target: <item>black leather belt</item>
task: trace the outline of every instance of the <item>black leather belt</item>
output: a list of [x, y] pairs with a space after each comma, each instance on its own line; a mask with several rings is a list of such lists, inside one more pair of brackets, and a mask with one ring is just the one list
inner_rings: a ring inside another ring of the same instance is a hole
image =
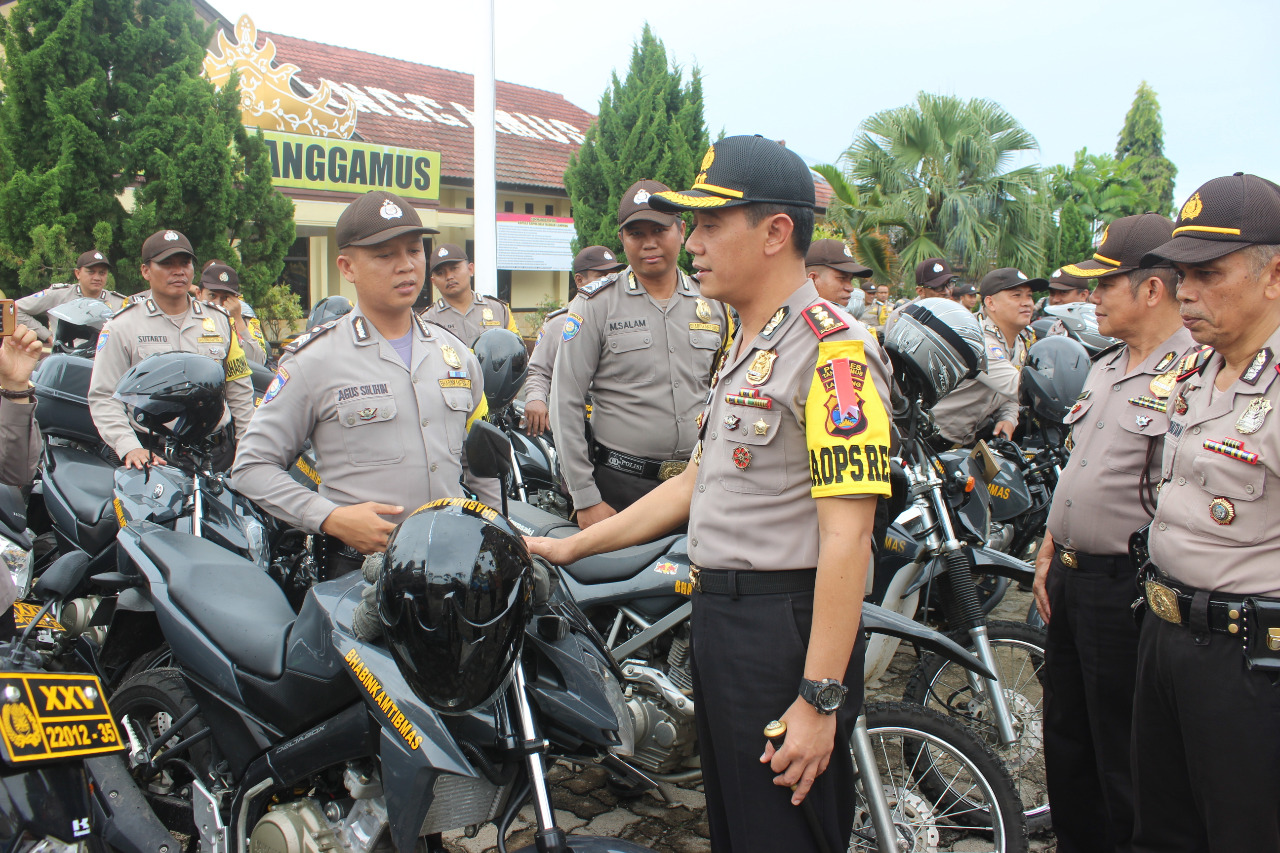
[[815, 587], [816, 569], [802, 569], [775, 571], [760, 571], [712, 570], [693, 566], [691, 570], [691, 578], [695, 591], [708, 594], [729, 595], [733, 597], [745, 595], [779, 594], [812, 591]]
[[1242, 617], [1245, 612], [1245, 598], [1200, 590], [1182, 585], [1163, 574], [1149, 569], [1145, 572], [1144, 592], [1149, 608], [1154, 615], [1168, 622], [1197, 630], [1197, 623], [1202, 617], [1205, 621], [1200, 629], [1222, 634], [1237, 635], [1242, 631]]
[[665, 481], [683, 472], [688, 464], [688, 460], [652, 460], [623, 453], [593, 441], [593, 461], [598, 464], [620, 472], [651, 480]]
[[1128, 554], [1116, 555], [1093, 555], [1060, 546], [1055, 543], [1055, 548], [1058, 558], [1066, 568], [1086, 573], [1101, 573], [1114, 576], [1121, 572], [1130, 572], [1132, 577], [1130, 558]]

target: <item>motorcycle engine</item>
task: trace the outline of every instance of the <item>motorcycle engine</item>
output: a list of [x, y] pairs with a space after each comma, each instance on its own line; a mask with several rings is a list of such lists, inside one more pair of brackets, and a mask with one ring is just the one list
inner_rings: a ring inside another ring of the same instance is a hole
[[334, 853], [335, 849], [355, 853], [372, 853], [392, 850], [389, 834], [383, 830], [388, 823], [384, 800], [380, 796], [356, 800], [344, 816], [342, 806], [337, 802], [322, 803], [311, 797], [272, 806], [270, 811], [258, 821], [249, 837], [249, 853]]
[[635, 722], [635, 747], [631, 762], [646, 772], [665, 774], [687, 769], [684, 762], [692, 756], [696, 742], [691, 680], [688, 663], [688, 624], [673, 638], [665, 670], [630, 660], [622, 667], [627, 679], [628, 706]]

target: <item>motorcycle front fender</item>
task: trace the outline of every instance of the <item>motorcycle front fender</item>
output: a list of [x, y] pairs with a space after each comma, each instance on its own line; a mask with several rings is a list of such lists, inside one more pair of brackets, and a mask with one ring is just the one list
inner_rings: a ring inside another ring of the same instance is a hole
[[864, 604], [862, 614], [864, 630], [896, 637], [920, 645], [950, 661], [965, 667], [986, 679], [996, 679], [995, 674], [985, 667], [977, 657], [941, 633], [893, 611], [870, 604]]
[[1034, 566], [1007, 554], [984, 547], [974, 547], [972, 551], [974, 562], [974, 573], [993, 575], [1008, 578], [1016, 582], [1029, 584], [1034, 580], [1035, 574]]

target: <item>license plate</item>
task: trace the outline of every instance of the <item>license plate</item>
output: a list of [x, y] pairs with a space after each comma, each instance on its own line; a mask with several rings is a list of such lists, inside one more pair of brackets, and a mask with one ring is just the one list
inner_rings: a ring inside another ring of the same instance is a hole
[[[20, 601], [13, 603], [13, 615], [16, 629], [21, 630], [29, 626], [31, 622], [43, 607], [43, 605]], [[65, 632], [65, 628], [48, 612], [40, 620], [37, 627]]]
[[125, 748], [105, 700], [102, 687], [97, 677], [92, 675], [0, 672], [0, 739], [6, 760], [12, 765], [117, 752]]

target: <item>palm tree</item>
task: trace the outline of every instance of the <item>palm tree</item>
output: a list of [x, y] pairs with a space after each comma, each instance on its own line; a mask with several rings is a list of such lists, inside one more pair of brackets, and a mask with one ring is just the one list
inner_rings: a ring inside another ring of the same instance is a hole
[[[975, 277], [999, 266], [1015, 266], [1029, 270], [1040, 270], [1044, 261], [1043, 243], [1052, 224], [1045, 184], [1036, 164], [1018, 165], [1018, 160], [1037, 151], [1036, 139], [999, 105], [984, 99], [962, 100], [956, 97], [920, 93], [915, 104], [879, 112], [862, 122], [860, 134], [841, 158], [848, 191], [843, 198], [838, 190], [828, 219], [858, 229], [845, 232], [856, 243], [859, 233], [880, 233], [886, 235], [903, 268], [908, 269], [929, 256], [947, 257], [957, 268]], [[831, 184], [834, 166], [816, 168]]]
[[1138, 158], [1132, 157], [1119, 161], [1107, 154], [1091, 155], [1085, 148], [1075, 153], [1074, 166], [1055, 165], [1048, 170], [1049, 184], [1058, 206], [1073, 200], [1090, 225], [1092, 234], [1097, 237], [1107, 225], [1116, 219], [1145, 212], [1148, 204], [1148, 191], [1138, 171]]

